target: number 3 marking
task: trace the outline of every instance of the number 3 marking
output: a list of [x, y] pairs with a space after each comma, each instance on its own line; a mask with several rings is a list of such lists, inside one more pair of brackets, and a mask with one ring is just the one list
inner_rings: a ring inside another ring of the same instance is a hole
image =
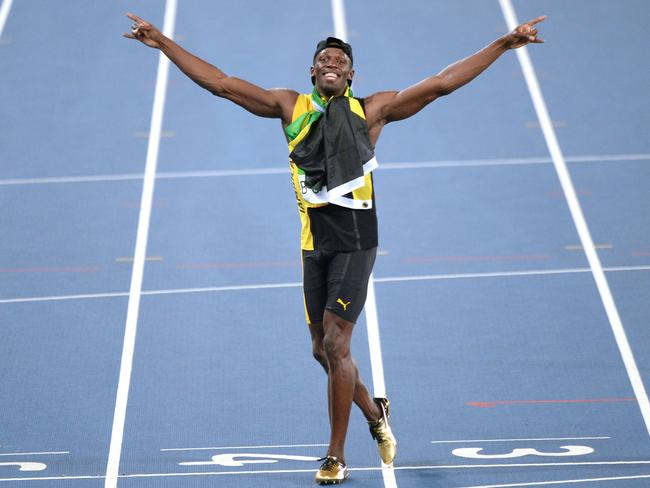
[[505, 459], [516, 458], [530, 455], [535, 456], [551, 457], [574, 456], [578, 456], [590, 454], [594, 452], [593, 448], [586, 446], [559, 446], [566, 451], [562, 452], [541, 452], [533, 448], [521, 448], [515, 449], [508, 453], [502, 454], [480, 454], [483, 448], [459, 448], [452, 451], [453, 455], [466, 458], [479, 459]]

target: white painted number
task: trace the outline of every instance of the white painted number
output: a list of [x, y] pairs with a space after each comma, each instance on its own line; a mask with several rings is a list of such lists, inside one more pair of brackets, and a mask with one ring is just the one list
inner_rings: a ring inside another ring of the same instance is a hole
[[590, 454], [594, 452], [593, 448], [586, 446], [574, 446], [569, 445], [559, 447], [565, 451], [561, 452], [541, 452], [533, 448], [521, 448], [515, 449], [508, 453], [500, 454], [481, 454], [482, 448], [459, 448], [452, 451], [453, 455], [466, 458], [479, 459], [506, 459], [517, 458], [527, 456], [557, 457], [570, 456], [578, 456]]
[[12, 466], [19, 467], [19, 471], [41, 471], [47, 468], [46, 464], [37, 462], [0, 462], [0, 466]]
[[[276, 463], [280, 460], [300, 461], [309, 462], [317, 461], [319, 458], [315, 457], [305, 456], [279, 455], [273, 454], [258, 454], [247, 453], [243, 454], [221, 454], [212, 456], [211, 461], [191, 462], [182, 462], [178, 465], [188, 466], [217, 465], [231, 467], [241, 467], [247, 464], [272, 463]], [[248, 459], [235, 459], [237, 458], [250, 458]]]

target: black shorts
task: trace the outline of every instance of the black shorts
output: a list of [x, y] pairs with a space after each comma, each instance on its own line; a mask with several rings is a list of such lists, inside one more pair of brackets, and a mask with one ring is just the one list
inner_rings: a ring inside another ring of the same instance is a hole
[[355, 323], [363, 308], [366, 299], [368, 282], [375, 261], [377, 248], [373, 247], [369, 249], [345, 252], [320, 250], [308, 251], [302, 250], [303, 274], [303, 288], [307, 323], [322, 322], [325, 308], [350, 322]]

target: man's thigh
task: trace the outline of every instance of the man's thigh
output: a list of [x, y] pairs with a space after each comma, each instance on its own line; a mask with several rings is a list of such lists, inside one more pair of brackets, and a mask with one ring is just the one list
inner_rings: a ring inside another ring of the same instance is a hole
[[366, 250], [362, 250], [336, 254], [329, 263], [327, 281], [327, 298], [325, 308], [347, 321], [355, 324], [365, 304], [369, 279], [373, 268], [376, 256], [376, 247]]

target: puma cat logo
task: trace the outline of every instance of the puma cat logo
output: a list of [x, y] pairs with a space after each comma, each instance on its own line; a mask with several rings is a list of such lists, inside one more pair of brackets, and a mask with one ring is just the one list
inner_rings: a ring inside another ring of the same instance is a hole
[[340, 298], [338, 298], [336, 302], [343, 306], [344, 311], [347, 311], [347, 307], [351, 302], [352, 301], [346, 302], [345, 302]]

